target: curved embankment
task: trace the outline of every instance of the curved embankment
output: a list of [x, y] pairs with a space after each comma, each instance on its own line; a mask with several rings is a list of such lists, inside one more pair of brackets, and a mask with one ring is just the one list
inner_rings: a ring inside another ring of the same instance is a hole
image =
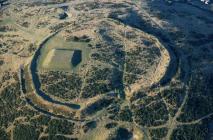
[[[26, 97], [24, 98], [28, 105], [29, 105], [34, 109], [39, 112], [47, 116], [56, 118], [60, 119], [64, 119], [70, 121], [75, 121], [82, 122], [89, 121], [87, 120], [75, 119], [66, 117], [62, 115], [55, 114], [47, 111], [35, 105], [32, 101], [32, 100]], [[25, 96], [26, 92], [26, 88], [25, 83], [26, 81], [24, 77], [24, 70], [21, 66], [19, 69], [19, 79], [20, 87], [20, 91], [23, 97]]]
[[[148, 34], [144, 32], [143, 31], [144, 37], [146, 37], [148, 39], [153, 41], [153, 42], [160, 51], [161, 56], [158, 64], [152, 74], [153, 75], [148, 78], [150, 79], [142, 79], [137, 82], [130, 87], [132, 93], [139, 91], [142, 87], [146, 88], [149, 87], [153, 87], [154, 84], [159, 85], [159, 83], [163, 80], [164, 80], [166, 74], [167, 76], [168, 69], [171, 63], [171, 59], [169, 51], [167, 50], [165, 46], [161, 44], [161, 43], [155, 36]], [[145, 85], [144, 82], [147, 82]]]
[[52, 34], [42, 41], [42, 42], [39, 46], [39, 47], [35, 53], [32, 59], [30, 66], [30, 72], [32, 77], [32, 81], [36, 94], [38, 94], [40, 97], [48, 102], [50, 102], [54, 104], [61, 105], [68, 107], [72, 109], [76, 109], [74, 110], [80, 109], [80, 105], [68, 103], [64, 103], [53, 99], [42, 91], [41, 89], [41, 85], [38, 74], [37, 73], [37, 68], [38, 64], [37, 63], [39, 56], [40, 56], [42, 47], [44, 47], [44, 46], [47, 42], [49, 40], [59, 32], [58, 30], [57, 32], [56, 32]]
[[176, 50], [172, 50], [174, 49], [170, 47], [165, 47], [169, 54], [170, 59], [169, 66], [168, 64], [167, 69], [165, 73], [160, 80], [152, 85], [152, 88], [154, 88], [160, 85], [165, 85], [171, 81], [173, 76], [176, 74], [178, 68], [179, 62], [178, 58], [177, 60], [177, 55], [175, 51]]
[[[145, 84], [146, 86], [144, 87], [152, 87], [155, 85], [162, 85], [168, 82], [173, 76], [176, 72], [177, 65], [176, 60], [176, 56], [170, 46], [166, 46], [163, 44], [161, 42], [155, 35], [148, 33], [136, 27], [131, 26], [128, 24], [122, 23], [127, 27], [129, 27], [133, 29], [138, 32], [141, 32], [143, 37], [150, 41], [154, 43], [156, 47], [160, 50], [161, 57], [159, 62], [155, 70], [150, 78], [148, 79], [149, 83]], [[131, 89], [135, 89], [130, 92], [133, 92], [139, 90], [144, 84], [145, 80], [143, 79], [141, 79]]]
[[[168, 65], [165, 73], [159, 81], [152, 84], [151, 88], [155, 88], [160, 85], [165, 85], [170, 82], [176, 73], [178, 68], [179, 62], [178, 55], [176, 51], [173, 47], [174, 45], [168, 36], [164, 33], [156, 28], [156, 29], [152, 27], [154, 26], [149, 25], [141, 16], [143, 15], [139, 15], [136, 11], [132, 10], [126, 18], [121, 18], [114, 16], [109, 18], [118, 21], [125, 25], [129, 26], [145, 33], [156, 38], [157, 36], [157, 41], [158, 39], [161, 45], [162, 43], [163, 47], [164, 48], [165, 48], [169, 55], [170, 61]], [[153, 20], [149, 18], [151, 21]], [[157, 23], [156, 26], [158, 27]]]

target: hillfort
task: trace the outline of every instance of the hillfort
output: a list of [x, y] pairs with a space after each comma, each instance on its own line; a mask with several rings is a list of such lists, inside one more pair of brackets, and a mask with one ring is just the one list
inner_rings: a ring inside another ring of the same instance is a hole
[[[94, 0], [33, 0], [0, 0], [0, 127], [0, 140], [106, 140], [162, 140], [209, 140], [213, 138], [213, 67], [212, 63], [213, 57], [213, 4], [209, 1], [189, 1], [177, 0], [173, 1], [163, 0]], [[203, 2], [208, 3], [206, 6]]]

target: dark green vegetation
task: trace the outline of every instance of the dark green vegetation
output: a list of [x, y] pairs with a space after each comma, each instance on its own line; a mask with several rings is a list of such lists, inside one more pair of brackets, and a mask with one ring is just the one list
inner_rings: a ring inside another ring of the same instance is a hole
[[164, 138], [166, 135], [168, 131], [167, 128], [162, 128], [158, 129], [155, 129], [150, 131], [151, 138], [154, 140], [158, 140]]
[[[7, 86], [1, 91], [0, 98], [0, 111], [1, 109], [0, 116], [1, 114], [0, 121], [0, 139], [3, 140], [9, 140], [12, 136], [4, 130], [9, 127], [13, 127], [10, 131], [14, 132], [13, 133], [13, 139], [16, 140], [37, 140], [39, 136], [42, 132], [43, 132], [50, 135], [49, 136], [43, 138], [52, 139], [66, 139], [66, 137], [62, 138], [64, 136], [56, 136], [56, 134], [67, 135], [65, 134], [71, 135], [74, 133], [75, 125], [74, 123], [69, 122], [65, 120], [60, 120], [52, 119], [48, 116], [41, 114], [40, 113], [33, 110], [27, 105], [25, 100], [21, 97], [21, 95], [18, 82], [14, 82]], [[1, 84], [6, 82], [9, 80], [14, 80], [18, 81], [18, 78], [16, 73], [8, 73], [10, 72], [6, 73], [3, 79], [1, 79], [2, 83]], [[47, 126], [46, 130], [43, 126]]]
[[63, 134], [61, 135], [66, 134], [68, 135], [71, 134], [69, 135], [73, 134], [74, 124], [75, 123], [71, 123], [67, 121], [63, 120], [51, 120], [48, 125], [49, 126], [47, 130], [45, 130], [49, 133], [48, 134], [52, 135], [59, 134]]
[[168, 120], [168, 112], [166, 106], [162, 100], [160, 96], [151, 97], [149, 96], [145, 96], [142, 98], [138, 100], [137, 105], [133, 105], [132, 108], [133, 109], [136, 123], [137, 123], [143, 126], [155, 126], [163, 124]]
[[45, 83], [45, 86], [43, 86], [43, 89], [47, 94], [57, 96], [55, 97], [59, 97], [63, 99], [68, 99], [66, 100], [72, 99], [78, 97], [81, 89], [82, 81], [81, 77], [77, 74], [73, 73], [59, 72], [50, 71], [50, 72], [42, 74], [40, 74], [41, 83]]
[[[132, 119], [132, 115], [133, 115], [131, 110], [130, 110], [128, 106], [126, 106], [121, 109], [120, 108], [120, 107], [115, 105], [113, 106], [114, 105], [110, 106], [111, 107], [107, 108], [109, 114], [109, 118], [113, 120], [120, 121], [132, 122], [133, 121]], [[106, 127], [108, 128], [109, 126], [109, 128], [114, 126], [114, 124], [109, 125], [111, 124], [107, 125]]]
[[9, 136], [5, 131], [4, 129], [0, 129], [0, 138], [4, 140], [9, 140]]
[[[151, 70], [150, 66], [155, 66], [158, 62], [159, 61], [158, 59], [161, 54], [160, 55], [160, 50], [153, 45], [148, 44], [144, 41], [143, 43], [148, 45], [149, 46], [145, 46], [141, 45], [142, 46], [135, 48], [137, 49], [132, 49], [128, 51], [127, 50], [126, 56], [127, 54], [126, 61], [126, 71], [131, 74], [127, 74], [125, 77], [125, 81], [126, 80], [128, 84], [132, 84], [136, 82], [139, 78], [138, 75], [144, 75]], [[140, 60], [140, 62], [139, 62], [135, 60]]]
[[172, 139], [175, 140], [186, 140], [190, 139], [199, 140], [205, 139], [206, 135], [207, 137], [208, 130], [208, 126], [204, 124], [205, 125], [197, 124], [196, 125], [192, 125], [179, 127], [175, 130], [172, 136]]
[[171, 106], [169, 107], [168, 108], [169, 113], [173, 118], [175, 114], [183, 101], [183, 97], [185, 96], [185, 93], [183, 89], [179, 88], [175, 88], [175, 86], [173, 85], [171, 85], [170, 89], [162, 91], [162, 96], [168, 104], [171, 104]]
[[[13, 83], [5, 88], [1, 93], [1, 101], [0, 99], [1, 105], [1, 110], [2, 116], [0, 122], [0, 126], [8, 128], [10, 122], [12, 121], [17, 117], [21, 115], [23, 115], [24, 112], [16, 112], [16, 106], [17, 108], [20, 104], [21, 105], [25, 103], [19, 98], [20, 94], [19, 89], [19, 85], [17, 83]], [[20, 100], [17, 100], [18, 99]]]
[[[117, 70], [118, 69], [104, 68], [102, 69], [97, 67], [93, 67], [91, 71], [92, 72], [88, 74], [88, 78], [86, 79], [86, 83], [88, 83], [83, 89], [82, 93], [82, 97], [85, 98], [90, 98], [98, 95], [107, 93], [111, 91], [118, 90], [121, 92], [123, 92], [122, 85], [122, 73]], [[96, 74], [93, 74], [94, 73]]]
[[[193, 78], [193, 79], [189, 88], [191, 94], [189, 96], [188, 101], [185, 105], [183, 109], [183, 111], [184, 113], [177, 119], [182, 122], [186, 122], [196, 120], [205, 116], [212, 113], [213, 112], [213, 108], [210, 106], [213, 106], [213, 94], [212, 96], [213, 90], [213, 75], [211, 74], [207, 74], [200, 72], [196, 72], [192, 74]], [[200, 86], [197, 86], [198, 85]]]
[[37, 140], [39, 136], [39, 132], [35, 130], [35, 129], [34, 127], [30, 125], [26, 125], [20, 124], [21, 125], [17, 125], [13, 131], [13, 135], [14, 135], [13, 137], [17, 140], [27, 140], [31, 139], [33, 140]]

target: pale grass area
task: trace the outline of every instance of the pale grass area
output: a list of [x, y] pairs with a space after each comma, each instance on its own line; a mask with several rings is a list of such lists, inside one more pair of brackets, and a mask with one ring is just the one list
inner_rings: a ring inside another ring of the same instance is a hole
[[72, 69], [71, 63], [71, 59], [73, 55], [74, 51], [72, 50], [66, 50], [54, 49], [49, 52], [48, 53], [44, 61], [43, 62], [42, 67], [48, 69], [63, 69], [61, 70], [65, 69], [67, 70]]

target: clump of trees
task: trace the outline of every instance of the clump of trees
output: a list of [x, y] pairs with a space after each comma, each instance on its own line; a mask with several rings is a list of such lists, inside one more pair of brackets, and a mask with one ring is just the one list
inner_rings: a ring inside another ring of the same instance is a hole
[[128, 106], [126, 106], [121, 109], [117, 109], [117, 111], [115, 110], [113, 111], [112, 109], [110, 110], [111, 114], [109, 117], [111, 119], [119, 121], [123, 121], [132, 122], [133, 121], [132, 116], [132, 112]]
[[53, 95], [57, 97], [59, 97], [63, 99], [73, 99], [79, 96], [79, 91], [80, 93], [82, 83], [82, 79], [78, 74], [55, 71], [50, 71], [50, 72], [42, 74], [40, 74], [41, 83], [45, 83], [46, 86], [43, 87], [43, 90], [48, 94]]
[[[84, 87], [82, 97], [85, 98], [89, 98], [93, 97], [97, 95], [104, 94], [111, 91], [115, 90], [119, 90], [121, 92], [123, 91], [122, 74], [123, 73], [117, 70], [118, 69], [110, 68], [104, 68], [92, 67], [91, 72], [91, 74], [90, 72], [86, 81], [88, 84]], [[94, 73], [96, 74], [93, 74]]]
[[183, 109], [183, 113], [178, 119], [178, 121], [185, 122], [192, 121], [200, 118], [209, 114], [213, 112], [213, 98], [212, 94], [213, 88], [212, 84], [213, 78], [213, 74], [210, 73], [210, 74], [199, 72], [194, 72], [192, 76], [193, 77], [191, 81], [189, 82], [191, 83], [189, 86], [189, 93], [190, 93], [186, 104], [185, 104]]
[[168, 129], [166, 128], [158, 128], [160, 129], [156, 129], [150, 130], [150, 135], [153, 140], [162, 139], [165, 137], [168, 131]]
[[28, 139], [33, 140], [37, 140], [39, 137], [39, 132], [40, 131], [36, 130], [36, 128], [30, 125], [20, 124], [18, 125], [14, 128], [13, 134], [13, 138], [17, 140], [30, 140]]
[[[166, 106], [159, 95], [153, 97], [149, 96], [145, 96], [138, 101], [137, 104], [133, 104], [131, 107], [132, 112], [133, 111], [135, 122], [142, 126], [154, 126], [161, 125], [167, 122], [169, 118], [168, 117], [168, 113], [169, 113], [166, 107]], [[159, 121], [160, 120], [162, 121]]]
[[172, 135], [172, 138], [170, 139], [177, 140], [186, 139], [186, 140], [190, 139], [197, 140], [205, 140], [206, 136], [208, 132], [208, 128], [207, 124], [194, 124], [196, 125], [180, 126], [176, 129], [174, 131]]
[[65, 134], [70, 135], [74, 133], [74, 128], [75, 124], [67, 121], [68, 120], [60, 120], [52, 119], [49, 123], [48, 125], [47, 132], [49, 135], [62, 134], [67, 135]]
[[5, 140], [9, 140], [10, 138], [6, 131], [0, 128], [0, 139]]

